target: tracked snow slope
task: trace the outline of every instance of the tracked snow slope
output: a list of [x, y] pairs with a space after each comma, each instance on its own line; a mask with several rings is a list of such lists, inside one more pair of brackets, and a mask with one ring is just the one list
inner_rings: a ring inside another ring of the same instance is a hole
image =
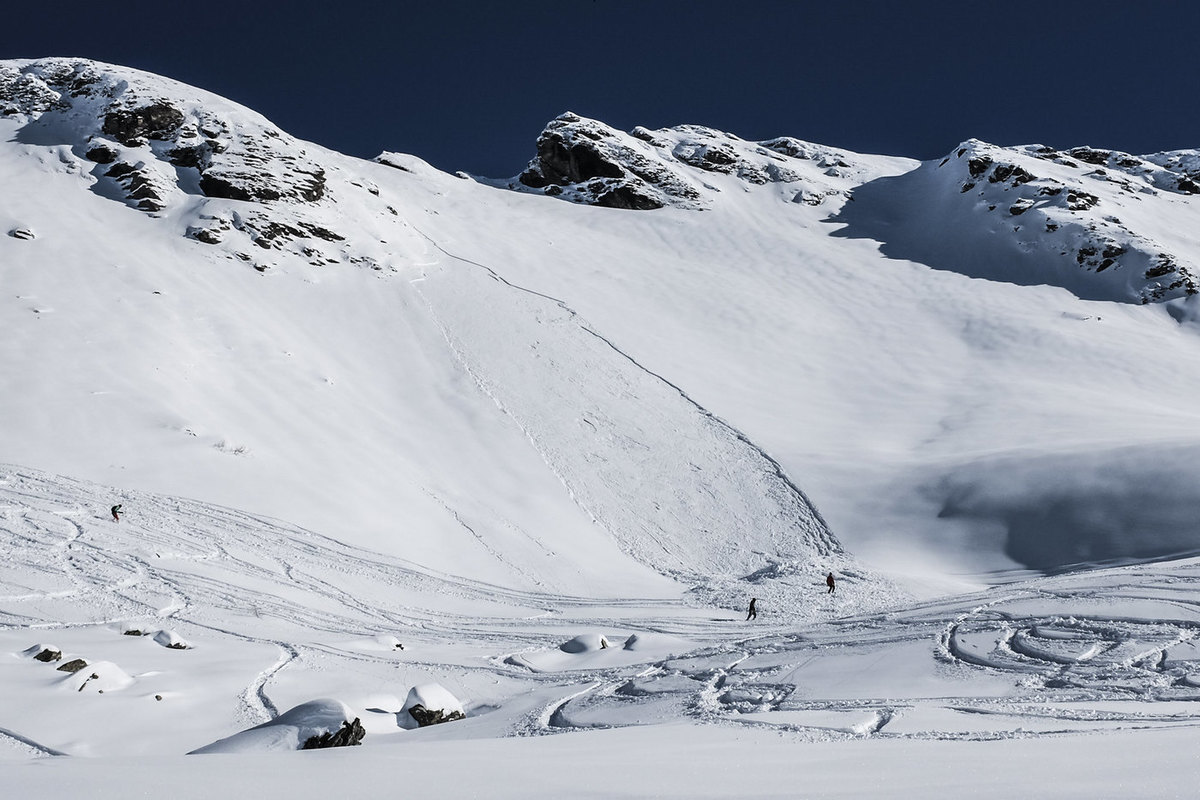
[[[606, 797], [787, 794], [777, 773], [853, 797], [885, 774], [890, 788], [916, 796], [939, 764], [939, 785], [963, 785], [976, 795], [1001, 798], [1045, 788], [1056, 796], [1086, 796], [1074, 772], [1155, 787], [1159, 795], [1184, 797], [1194, 783], [1200, 671], [1196, 560], [1046, 578], [913, 605], [878, 596], [878, 587], [850, 582], [831, 595], [815, 586], [806, 604], [763, 604], [758, 621], [665, 598], [513, 590], [445, 574], [254, 514], [145, 492], [128, 498], [139, 513], [113, 523], [103, 507], [114, 488], [8, 466], [0, 469], [0, 707], [0, 788], [12, 793], [88, 780], [91, 796], [120, 798], [155, 765], [168, 763], [184, 797], [214, 796], [233, 775], [243, 787], [271, 777], [264, 796], [287, 797], [349, 778], [359, 784], [408, 764], [412, 785], [465, 795], [526, 796], [531, 786], [563, 796], [595, 796], [563, 789], [559, 760], [580, 771], [600, 759], [638, 764], [647, 750], [672, 762], [602, 785]], [[400, 717], [411, 688], [434, 682], [462, 701], [465, 720], [417, 730]], [[288, 753], [304, 738], [336, 727], [357, 718], [367, 733], [360, 748], [319, 754]], [[411, 770], [411, 764], [454, 764], [469, 756], [478, 769]], [[1121, 742], [1122, 755], [1096, 763], [1097, 748]], [[736, 758], [736, 788], [725, 765], [711, 775], [706, 764]], [[984, 764], [1004, 780], [967, 781]], [[86, 663], [71, 673], [58, 668], [78, 659]]]

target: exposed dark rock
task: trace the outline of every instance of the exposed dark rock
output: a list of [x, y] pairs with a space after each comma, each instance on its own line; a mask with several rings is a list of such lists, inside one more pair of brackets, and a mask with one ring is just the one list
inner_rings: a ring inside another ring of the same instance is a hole
[[354, 722], [343, 722], [341, 728], [315, 736], [309, 736], [299, 750], [322, 750], [326, 747], [354, 747], [362, 744], [362, 739], [367, 733], [358, 717], [354, 717]]
[[141, 163], [134, 165], [127, 162], [118, 162], [108, 169], [104, 175], [113, 179], [123, 187], [129, 200], [135, 200], [137, 208], [151, 212], [162, 210], [166, 206], [162, 190], [155, 178], [146, 171], [145, 165]]
[[1099, 150], [1087, 147], [1078, 147], [1065, 151], [1071, 156], [1081, 161], [1095, 165], [1102, 165], [1107, 164], [1113, 153], [1110, 151]]
[[1083, 211], [1091, 208], [1095, 206], [1099, 203], [1099, 198], [1094, 195], [1074, 189], [1068, 189], [1067, 205], [1070, 210], [1075, 211]]
[[208, 244], [217, 244], [221, 242], [222, 238], [219, 230], [209, 228], [194, 226], [187, 228], [186, 237]]
[[166, 157], [173, 164], [178, 167], [202, 169], [208, 165], [211, 155], [211, 151], [206, 144], [177, 147], [167, 152]]
[[83, 659], [77, 658], [60, 665], [56, 670], [72, 673], [78, 672], [88, 666], [87, 662]]
[[146, 635], [144, 632], [138, 629], [128, 629], [123, 632], [123, 635], [130, 636], [141, 636]]
[[116, 160], [119, 155], [118, 151], [106, 144], [102, 143], [97, 143], [88, 148], [85, 155], [88, 159], [99, 164], [109, 164]]
[[520, 182], [533, 188], [541, 188], [550, 183], [564, 185], [584, 182], [598, 177], [620, 178], [626, 175], [619, 165], [605, 159], [590, 140], [568, 142], [560, 131], [547, 130], [538, 138], [536, 162], [519, 177]]
[[360, 745], [366, 733], [358, 717], [351, 722], [343, 722], [342, 726], [338, 731], [325, 733], [310, 737], [304, 742], [301, 749], [306, 750]]
[[992, 158], [985, 156], [977, 156], [968, 160], [968, 169], [972, 177], [977, 179], [987, 172], [993, 163]]
[[427, 709], [419, 703], [407, 709], [410, 716], [422, 727], [458, 720], [465, 718], [465, 714], [457, 710], [453, 710], [448, 713], [443, 709]]
[[126, 146], [136, 146], [136, 140], [145, 139], [168, 140], [183, 124], [184, 116], [179, 110], [165, 102], [159, 101], [139, 108], [131, 109], [122, 109], [109, 112], [104, 119], [102, 129], [106, 135], [110, 135]]
[[663, 203], [654, 198], [636, 191], [633, 187], [623, 185], [612, 188], [597, 195], [596, 200], [597, 205], [604, 207], [638, 210], [651, 210], [663, 207]]
[[43, 662], [47, 663], [61, 660], [62, 656], [61, 651], [55, 650], [48, 648], [44, 648], [40, 652], [33, 656], [34, 659]]
[[1001, 164], [996, 166], [988, 180], [993, 183], [1000, 182], [1009, 182], [1013, 187], [1032, 181], [1035, 177], [1021, 167], [1009, 164]]
[[[210, 172], [202, 175], [199, 184], [200, 189], [204, 195], [208, 197], [247, 201], [252, 199], [250, 192], [243, 186], [235, 183], [219, 175]], [[268, 199], [278, 199], [278, 193]]]

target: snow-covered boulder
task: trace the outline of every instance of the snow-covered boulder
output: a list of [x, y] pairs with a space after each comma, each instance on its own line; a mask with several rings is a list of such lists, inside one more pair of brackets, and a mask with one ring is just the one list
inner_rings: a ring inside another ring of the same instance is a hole
[[156, 643], [167, 648], [181, 650], [190, 648], [190, 644], [174, 631], [166, 630], [160, 630], [155, 634], [153, 638]]
[[577, 636], [562, 644], [559, 649], [567, 653], [575, 654], [595, 651], [608, 648], [612, 645], [607, 638], [602, 634], [592, 633]]
[[35, 660], [48, 663], [61, 660], [62, 654], [61, 649], [53, 646], [41, 644], [36, 644], [22, 651], [22, 655]]
[[437, 683], [427, 683], [411, 687], [401, 711], [397, 714], [399, 726], [406, 729], [413, 729], [439, 723], [463, 719], [465, 714], [462, 704], [449, 690]]
[[301, 750], [309, 739], [341, 730], [346, 722], [356, 717], [342, 701], [326, 698], [309, 701], [293, 708], [270, 721], [193, 750], [190, 754], [233, 753]]

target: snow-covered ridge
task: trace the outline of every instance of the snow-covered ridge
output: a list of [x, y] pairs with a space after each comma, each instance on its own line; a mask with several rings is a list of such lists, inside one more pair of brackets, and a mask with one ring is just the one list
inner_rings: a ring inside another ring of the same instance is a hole
[[582, 203], [615, 208], [649, 210], [670, 206], [688, 209], [710, 208], [714, 195], [722, 190], [713, 182], [726, 175], [749, 185], [779, 184], [789, 200], [817, 206], [825, 196], [843, 193], [846, 184], [839, 180], [854, 171], [847, 153], [785, 137], [759, 142], [747, 142], [731, 134], [698, 125], [683, 125], [653, 131], [640, 126], [626, 134], [601, 122], [567, 112], [550, 122], [536, 141], [537, 155], [517, 178], [503, 184], [509, 188], [540, 191], [546, 195]]
[[1045, 146], [1001, 147], [970, 139], [940, 160], [928, 161], [910, 173], [870, 182], [854, 190], [855, 203], [844, 206], [835, 219], [848, 225], [839, 235], [880, 240], [884, 253], [979, 277], [1024, 284], [1061, 285], [1083, 298], [1145, 303], [1169, 300], [1200, 292], [1200, 265], [1195, 260], [1197, 237], [1195, 226], [1182, 227], [1176, 223], [1198, 212], [1195, 151], [1185, 151], [1141, 157], [1082, 146], [1061, 152]]
[[[80, 59], [52, 58], [37, 61], [0, 61], [0, 114], [19, 124], [18, 143], [59, 147], [62, 167], [89, 179], [92, 191], [157, 216], [176, 216], [187, 237], [209, 245], [222, 244], [228, 255], [266, 269], [271, 262], [258, 251], [289, 251], [320, 263], [347, 257], [340, 244], [356, 232], [338, 215], [334, 194], [375, 189], [361, 178], [352, 190], [341, 177], [331, 182], [333, 167], [312, 146], [294, 139], [256, 112], [203, 90], [137, 70]], [[360, 253], [358, 261], [374, 266], [377, 261]]]

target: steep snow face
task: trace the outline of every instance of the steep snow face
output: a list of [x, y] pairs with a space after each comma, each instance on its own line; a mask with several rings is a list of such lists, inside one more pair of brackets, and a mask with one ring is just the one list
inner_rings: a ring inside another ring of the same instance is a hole
[[640, 127], [626, 134], [602, 123], [567, 112], [552, 121], [537, 139], [537, 155], [518, 178], [503, 184], [510, 188], [539, 190], [547, 195], [585, 204], [627, 209], [648, 210], [669, 206], [690, 209], [711, 208], [714, 195], [722, 190], [713, 182], [721, 176], [731, 176], [747, 186], [776, 185], [779, 193], [790, 201], [818, 205], [825, 197], [842, 195], [850, 184], [845, 179], [855, 173], [846, 153], [784, 137], [758, 143], [744, 141], [729, 133], [691, 124], [653, 131]]
[[1195, 259], [1200, 240], [1196, 225], [1180, 226], [1176, 222], [1199, 213], [1196, 151], [1142, 157], [1085, 147], [1060, 152], [1044, 146], [1005, 148], [970, 139], [941, 160], [928, 162], [910, 173], [870, 182], [854, 190], [855, 203], [845, 206], [836, 218], [847, 226], [839, 235], [877, 239], [884, 253], [981, 278], [1025, 284], [1047, 284], [1065, 287], [1081, 298], [1146, 303], [1174, 299], [1200, 292], [1200, 264]]
[[772, 457], [728, 421], [717, 418], [557, 299], [507, 282], [484, 266], [454, 258], [450, 244], [473, 239], [471, 214], [457, 218], [449, 231], [434, 224], [446, 194], [466, 190], [477, 210], [495, 201], [500, 222], [549, 203], [446, 176], [404, 155], [364, 163], [296, 141], [248, 109], [158, 77], [77, 59], [4, 63], [1, 182], [11, 188], [0, 207], [0, 263], [12, 294], [2, 302], [15, 323], [0, 350], [4, 370], [30, 376], [29, 390], [0, 398], [11, 458], [63, 472], [103, 475], [129, 487], [153, 487], [281, 517], [454, 574], [469, 574], [499, 585], [601, 587], [619, 570], [623, 590], [698, 596], [740, 607], [747, 575], [760, 582], [762, 594], [799, 592], [808, 575], [849, 561], [810, 500]]

